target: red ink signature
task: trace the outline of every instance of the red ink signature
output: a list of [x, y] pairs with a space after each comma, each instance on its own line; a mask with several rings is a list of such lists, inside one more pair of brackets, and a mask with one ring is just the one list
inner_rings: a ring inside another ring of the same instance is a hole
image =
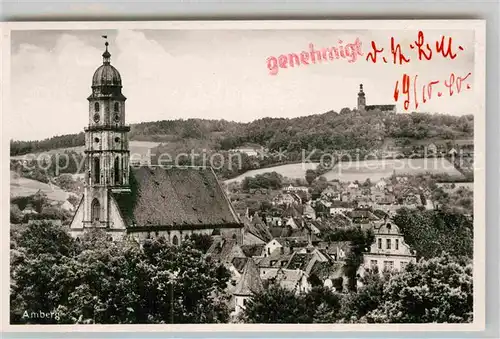
[[[415, 51], [418, 58], [418, 60], [430, 60], [434, 57], [439, 56], [453, 60], [457, 57], [458, 51], [463, 51], [464, 49], [460, 44], [454, 51], [452, 37], [441, 36], [438, 40], [432, 43], [426, 42], [424, 32], [419, 31], [416, 40], [409, 44], [409, 49]], [[403, 46], [399, 43], [397, 43], [394, 37], [391, 37], [390, 42], [390, 52], [392, 55], [392, 60], [393, 64], [402, 65], [411, 61], [411, 59], [403, 50]], [[388, 62], [386, 57], [384, 55], [384, 48], [376, 45], [378, 44], [374, 40], [370, 43], [371, 51], [367, 53], [365, 60], [376, 64], [379, 56], [385, 64]]]
[[[409, 109], [412, 102], [415, 110], [418, 108], [420, 103], [425, 103], [433, 97], [433, 91], [436, 86], [438, 89], [441, 84], [446, 88], [449, 96], [461, 93], [465, 87], [465, 89], [471, 89], [471, 85], [465, 82], [472, 74], [470, 71], [468, 74], [462, 77], [451, 73], [449, 78], [444, 81], [437, 80], [429, 82], [420, 87], [418, 83], [418, 74], [412, 77], [407, 74], [403, 74], [402, 81], [396, 81], [394, 92], [394, 99], [397, 103], [402, 95], [404, 99], [403, 105], [405, 110]], [[439, 90], [436, 95], [440, 97], [444, 94]]]

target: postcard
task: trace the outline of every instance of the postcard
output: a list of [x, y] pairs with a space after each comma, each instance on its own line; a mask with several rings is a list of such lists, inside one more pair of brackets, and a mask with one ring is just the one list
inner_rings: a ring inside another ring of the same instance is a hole
[[2, 242], [3, 330], [8, 331], [384, 331], [468, 331], [485, 329], [485, 21], [473, 20], [345, 21], [65, 22], [3, 23], [2, 28], [2, 153], [5, 157], [2, 175], [3, 214]]

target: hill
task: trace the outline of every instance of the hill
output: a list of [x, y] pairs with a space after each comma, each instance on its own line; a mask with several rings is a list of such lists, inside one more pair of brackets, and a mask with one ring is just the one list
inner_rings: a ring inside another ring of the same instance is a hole
[[[168, 120], [131, 124], [130, 140], [162, 143], [170, 148], [170, 152], [183, 151], [187, 149], [228, 150], [249, 143], [262, 145], [273, 151], [283, 149], [289, 152], [299, 152], [303, 149], [340, 150], [360, 148], [361, 149], [374, 149], [382, 147], [385, 139], [390, 138], [400, 145], [410, 145], [415, 141], [439, 138], [449, 140], [473, 138], [473, 115], [459, 117], [441, 114], [412, 113], [388, 114], [379, 111], [361, 112], [345, 108], [338, 113], [332, 111], [325, 113], [287, 119], [283, 118], [266, 118], [247, 123], [241, 123], [219, 120], [190, 119], [186, 120]], [[38, 141], [11, 141], [11, 156], [84, 145], [84, 137], [83, 133], [58, 136]]]
[[35, 194], [40, 191], [46, 195], [48, 199], [57, 201], [62, 202], [66, 201], [70, 195], [74, 195], [73, 193], [69, 193], [54, 185], [49, 183], [44, 183], [39, 181], [26, 178], [19, 175], [15, 171], [10, 171], [10, 197], [22, 197], [31, 196]]

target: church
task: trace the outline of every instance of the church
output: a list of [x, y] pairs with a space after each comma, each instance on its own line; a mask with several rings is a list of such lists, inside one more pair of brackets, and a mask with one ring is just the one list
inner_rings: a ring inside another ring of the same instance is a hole
[[125, 104], [126, 98], [122, 93], [122, 79], [117, 69], [110, 64], [111, 55], [106, 41], [103, 56], [103, 63], [95, 72], [92, 79], [91, 94], [87, 99], [89, 103], [88, 126], [84, 128], [85, 134], [85, 161], [86, 171], [84, 193], [70, 225], [70, 232], [73, 237], [81, 236], [86, 230], [97, 228], [105, 230], [112, 239], [123, 239], [126, 235], [139, 241], [153, 237], [164, 236], [175, 246], [194, 233], [229, 237], [241, 243], [243, 225], [222, 188], [212, 168], [208, 167], [192, 167], [130, 166], [129, 160], [130, 156], [128, 136], [131, 127], [125, 124]]
[[358, 111], [367, 111], [365, 112], [371, 111], [378, 110], [384, 113], [396, 113], [396, 105], [392, 104], [378, 105], [366, 105], [366, 98], [365, 94], [363, 90], [363, 84], [360, 84], [360, 89], [358, 93], [357, 106]]

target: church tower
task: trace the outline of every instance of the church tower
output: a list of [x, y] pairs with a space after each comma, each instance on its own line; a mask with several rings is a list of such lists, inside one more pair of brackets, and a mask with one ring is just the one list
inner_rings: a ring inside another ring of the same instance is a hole
[[360, 84], [360, 90], [358, 94], [357, 107], [358, 110], [360, 111], [364, 111], [366, 107], [366, 101], [365, 94], [363, 90], [363, 84]]
[[127, 191], [129, 186], [129, 155], [128, 134], [130, 127], [125, 124], [125, 97], [122, 93], [122, 83], [120, 74], [116, 68], [112, 66], [110, 61], [111, 55], [108, 50], [108, 42], [106, 42], [103, 56], [103, 63], [95, 72], [92, 79], [92, 92], [88, 99], [89, 105], [88, 126], [84, 129], [85, 133], [86, 176], [83, 203], [83, 228], [89, 228], [100, 227], [109, 229], [114, 227], [111, 204], [112, 204], [111, 193], [117, 191]]

